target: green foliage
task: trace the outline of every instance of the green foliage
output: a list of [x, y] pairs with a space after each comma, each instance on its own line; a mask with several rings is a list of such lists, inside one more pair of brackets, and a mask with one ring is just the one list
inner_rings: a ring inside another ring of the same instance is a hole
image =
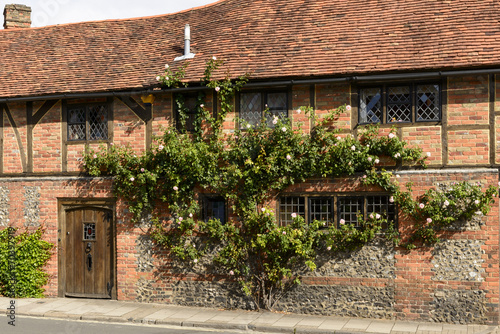
[[53, 244], [43, 240], [42, 239], [43, 230], [40, 228], [31, 233], [27, 231], [18, 234], [14, 228], [5, 228], [0, 233], [0, 294], [9, 297], [34, 297], [38, 298], [43, 297], [43, 291], [42, 286], [46, 284], [48, 280], [48, 274], [41, 270], [46, 263], [50, 257]]
[[[387, 222], [387, 218], [377, 213], [365, 219], [359, 214], [358, 227], [340, 222], [338, 228], [334, 226], [324, 227], [325, 222], [316, 221], [306, 224], [302, 217], [295, 217], [289, 226], [280, 226], [271, 210], [264, 207], [265, 203], [291, 185], [316, 177], [339, 177], [363, 175], [361, 179], [366, 185], [375, 185], [392, 194], [390, 200], [398, 204], [403, 213], [417, 222], [410, 242], [412, 246], [417, 239], [427, 243], [436, 242], [435, 231], [463, 218], [468, 219], [477, 210], [486, 213], [496, 188], [492, 187], [483, 193], [479, 186], [460, 185], [447, 192], [430, 190], [417, 202], [413, 199], [410, 183], [405, 191], [401, 190], [392, 173], [380, 168], [380, 159], [387, 159], [397, 165], [417, 164], [425, 167], [425, 159], [420, 148], [411, 148], [394, 134], [394, 129], [387, 135], [381, 136], [376, 126], [367, 127], [358, 138], [348, 135], [341, 135], [334, 125], [338, 117], [350, 106], [341, 106], [322, 117], [317, 117], [311, 107], [305, 105], [296, 111], [307, 115], [314, 126], [310, 132], [304, 132], [300, 124], [292, 126], [291, 122], [274, 117], [263, 118], [259, 124], [253, 126], [237, 119], [242, 128], [229, 135], [222, 135], [222, 122], [232, 109], [234, 94], [249, 80], [246, 75], [233, 82], [228, 74], [223, 81], [212, 81], [212, 73], [223, 64], [220, 60], [211, 57], [201, 82], [216, 92], [220, 109], [218, 117], [212, 115], [203, 107], [205, 94], [201, 92], [193, 134], [180, 133], [174, 128], [167, 129], [154, 148], [138, 157], [129, 148], [103, 147], [97, 152], [89, 151], [85, 157], [85, 165], [91, 176], [110, 175], [115, 177], [114, 192], [127, 202], [136, 220], [145, 212], [154, 214], [160, 202], [169, 209], [170, 216], [162, 220], [155, 218], [151, 234], [154, 240], [179, 259], [191, 263], [196, 262], [217, 244], [215, 263], [243, 286], [243, 291], [254, 297], [257, 306], [270, 309], [291, 286], [299, 283], [304, 268], [315, 270], [318, 252], [334, 253], [351, 250], [361, 246], [381, 232], [382, 226], [386, 226], [385, 235], [396, 243], [400, 242], [397, 229]], [[232, 206], [236, 218], [224, 224], [217, 220], [199, 221], [200, 213], [195, 190], [201, 188], [224, 197]], [[168, 87], [177, 87], [183, 75], [184, 66], [179, 74], [167, 73], [170, 82], [161, 81]], [[185, 113], [181, 97], [175, 100], [181, 113]], [[445, 198], [451, 203], [443, 210]], [[431, 218], [433, 223], [429, 224], [427, 218]], [[418, 205], [424, 203], [423, 209]]]

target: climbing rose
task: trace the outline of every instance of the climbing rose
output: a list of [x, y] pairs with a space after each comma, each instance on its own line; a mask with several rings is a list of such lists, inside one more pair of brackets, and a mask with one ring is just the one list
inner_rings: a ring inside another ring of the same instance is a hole
[[141, 168], [141, 172], [144, 172], [146, 170], [143, 168]]
[[373, 158], [369, 157], [366, 159], [370, 162], [373, 160], [371, 159]]
[[432, 219], [430, 218], [428, 218], [426, 219], [427, 223], [432, 223]]
[[264, 207], [260, 209], [262, 210], [260, 211], [265, 212], [266, 209]]
[[427, 157], [431, 157], [431, 153], [429, 152], [426, 153]]
[[218, 92], [220, 91], [220, 87], [216, 86], [218, 87], [215, 87], [215, 91]]
[[180, 222], [183, 221], [183, 217], [179, 217], [178, 219]]
[[189, 217], [192, 218], [193, 216], [192, 212], [191, 214], [190, 212]]
[[380, 219], [381, 218], [380, 214], [376, 214], [375, 218], [376, 216], [376, 219]]
[[196, 259], [194, 259], [194, 263], [197, 263], [199, 261]]
[[353, 145], [352, 147], [351, 145], [351, 150], [355, 151], [356, 149], [357, 148]]
[[286, 130], [286, 127], [282, 127], [281, 131], [282, 130], [284, 132], [286, 132], [287, 128]]
[[331, 246], [328, 246], [327, 249], [329, 252], [331, 250]]
[[178, 191], [178, 187], [176, 186], [174, 186], [173, 189], [174, 191]]
[[134, 182], [135, 178], [133, 177], [131, 177], [130, 180], [132, 182]]
[[163, 145], [159, 145], [158, 150], [161, 150], [159, 151], [163, 150], [164, 146]]
[[346, 108], [347, 111], [350, 111], [351, 110], [351, 106], [349, 105], [347, 105]]
[[168, 69], [169, 67], [168, 63], [167, 65], [166, 63], [165, 68]]
[[232, 270], [230, 271], [229, 272], [230, 275], [234, 275], [234, 271]]
[[480, 202], [480, 201], [476, 199], [474, 202], [477, 206]]
[[97, 157], [96, 153], [95, 155], [94, 153], [93, 158], [96, 159]]
[[286, 158], [287, 160], [291, 160], [292, 157], [289, 155], [287, 155]]
[[375, 159], [374, 163], [375, 161], [375, 164], [378, 164], [380, 162], [379, 159]]
[[344, 219], [340, 219], [339, 223], [342, 225], [346, 224], [345, 223], [345, 220]]
[[216, 56], [213, 56], [212, 58], [214, 61], [217, 60]]
[[419, 206], [422, 210], [425, 206], [423, 203], [420, 203]]
[[371, 215], [370, 213], [369, 218], [373, 219], [374, 217], [372, 213]]
[[389, 202], [393, 203], [394, 202], [394, 198], [392, 195], [389, 199]]
[[449, 206], [449, 204], [450, 204], [448, 200], [445, 200], [443, 204], [445, 207]]
[[301, 109], [297, 109], [297, 114], [300, 114], [301, 113]]
[[391, 139], [395, 137], [395, 134], [391, 133], [390, 132], [388, 136], [389, 138], [390, 139]]
[[156, 79], [158, 81], [160, 81], [161, 77], [159, 76], [157, 76]]
[[286, 231], [283, 231], [282, 234], [285, 235], [286, 235]]
[[292, 218], [296, 218], [297, 216], [297, 214], [295, 213], [293, 213], [291, 214]]

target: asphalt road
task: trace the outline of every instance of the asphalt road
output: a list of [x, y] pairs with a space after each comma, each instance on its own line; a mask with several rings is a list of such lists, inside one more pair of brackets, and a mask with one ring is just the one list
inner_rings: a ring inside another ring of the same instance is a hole
[[98, 334], [102, 333], [111, 334], [201, 334], [212, 334], [216, 333], [233, 334], [237, 334], [248, 333], [241, 331], [234, 331], [216, 330], [193, 328], [184, 328], [167, 326], [155, 325], [127, 324], [103, 323], [97, 322], [50, 319], [46, 318], [16, 317], [13, 327], [7, 322], [12, 321], [3, 315], [0, 319], [0, 333], [5, 334], [30, 334], [34, 333], [67, 334]]

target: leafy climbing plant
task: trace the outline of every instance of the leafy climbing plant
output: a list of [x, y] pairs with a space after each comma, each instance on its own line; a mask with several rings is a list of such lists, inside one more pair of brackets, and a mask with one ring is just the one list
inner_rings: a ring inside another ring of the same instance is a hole
[[[368, 127], [358, 138], [340, 133], [333, 125], [340, 115], [351, 107], [343, 105], [320, 118], [310, 106], [304, 106], [293, 112], [306, 114], [314, 126], [310, 132], [305, 132], [299, 124], [292, 125], [289, 120], [275, 117], [252, 126], [236, 119], [242, 126], [230, 134], [222, 132], [223, 121], [232, 110], [234, 94], [248, 81], [248, 75], [232, 81], [228, 72], [224, 80], [213, 80], [213, 71], [224, 64], [214, 57], [207, 61], [206, 71], [200, 82], [216, 94], [220, 108], [219, 115], [213, 115], [204, 108], [204, 93], [199, 96], [194, 133], [182, 133], [173, 128], [166, 129], [162, 136], [156, 138], [156, 145], [142, 156], [136, 156], [132, 149], [114, 146], [96, 151], [90, 150], [85, 156], [85, 168], [93, 176], [112, 175], [115, 179], [113, 191], [127, 202], [134, 219], [141, 219], [143, 212], [152, 213], [154, 224], [151, 234], [152, 238], [180, 260], [197, 263], [214, 244], [218, 249], [213, 260], [227, 276], [241, 283], [243, 291], [254, 298], [256, 307], [272, 309], [289, 288], [299, 283], [304, 270], [315, 270], [318, 252], [334, 253], [359, 247], [374, 238], [384, 226], [389, 226], [386, 236], [399, 242], [397, 231], [382, 213], [366, 218], [358, 214], [359, 228], [341, 221], [328, 225], [318, 221], [306, 223], [296, 212], [290, 225], [280, 226], [273, 211], [265, 205], [291, 185], [313, 178], [358, 177], [367, 185], [376, 185], [391, 194], [391, 201], [400, 206], [403, 212], [416, 221], [413, 235], [407, 243], [408, 248], [422, 240], [424, 244], [437, 241], [431, 234], [461, 217], [468, 218], [478, 209], [486, 213], [493, 200], [494, 187], [483, 193], [480, 186], [463, 186], [448, 193], [430, 191], [421, 199], [413, 199], [410, 186], [405, 192], [394, 179], [393, 174], [380, 167], [382, 156], [396, 164], [404, 163], [425, 166], [425, 159], [420, 148], [413, 148], [396, 136], [393, 128], [388, 135], [380, 136], [377, 126]], [[202, 221], [197, 195], [200, 190], [216, 193], [226, 199], [231, 206], [233, 215], [225, 224], [215, 219]], [[187, 64], [175, 73], [167, 66], [164, 75], [157, 78], [165, 87], [180, 87]], [[476, 200], [461, 203], [462, 212], [452, 206], [466, 196]], [[450, 210], [441, 211], [445, 197], [449, 198]], [[170, 215], [160, 217], [158, 210], [166, 206]], [[176, 99], [178, 110], [183, 111], [182, 99]], [[421, 200], [425, 206], [421, 209], [415, 200]], [[430, 217], [434, 223], [427, 223]]]

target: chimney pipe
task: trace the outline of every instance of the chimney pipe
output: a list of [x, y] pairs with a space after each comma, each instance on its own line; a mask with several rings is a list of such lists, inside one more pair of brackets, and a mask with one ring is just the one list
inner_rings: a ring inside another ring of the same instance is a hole
[[195, 54], [191, 53], [190, 46], [191, 33], [190, 32], [190, 25], [186, 23], [184, 31], [184, 54], [181, 56], [175, 58], [174, 61], [177, 61], [186, 59], [190, 59], [194, 58]]
[[185, 41], [184, 52], [184, 56], [188, 56], [191, 52], [190, 51], [190, 26], [191, 25], [187, 24], [185, 26]]
[[29, 6], [16, 4], [9, 4], [5, 6], [3, 14], [4, 14], [4, 29], [19, 28], [31, 28], [31, 9]]

